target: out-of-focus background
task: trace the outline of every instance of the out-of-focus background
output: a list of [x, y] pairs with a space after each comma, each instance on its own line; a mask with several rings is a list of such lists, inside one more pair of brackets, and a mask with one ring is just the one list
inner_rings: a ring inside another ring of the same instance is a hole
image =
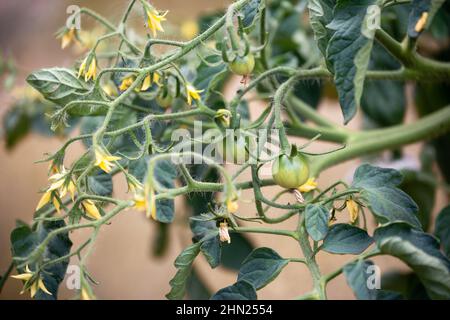
[[[88, 264], [90, 273], [100, 284], [93, 289], [99, 299], [162, 299], [170, 289], [169, 281], [175, 272], [172, 261], [190, 241], [190, 233], [186, 225], [175, 225], [170, 230], [170, 242], [167, 255], [157, 259], [150, 253], [156, 225], [142, 214], [130, 210], [118, 215], [111, 224], [103, 228]], [[40, 0], [0, 1], [0, 48], [4, 55], [14, 57], [18, 68], [17, 84], [25, 84], [24, 78], [32, 71], [39, 68], [57, 66], [71, 66], [77, 55], [71, 50], [60, 50], [60, 41], [55, 39], [54, 33], [65, 23], [67, 5], [88, 6], [115, 21], [119, 19], [128, 1], [122, 0], [73, 1]], [[0, 152], [0, 273], [4, 272], [11, 261], [9, 235], [17, 219], [29, 222], [40, 196], [38, 191], [47, 185], [47, 165], [33, 163], [43, 158], [44, 153], [56, 150], [64, 141], [57, 138], [51, 138], [36, 134], [30, 134], [9, 152], [1, 145]], [[277, 279], [259, 292], [259, 299], [289, 299], [307, 292], [311, 287], [310, 275], [302, 264], [291, 264], [285, 268]], [[214, 0], [155, 0], [151, 2], [158, 8], [170, 11], [168, 18], [174, 25], [195, 19], [200, 15], [226, 7], [230, 1]], [[220, 267], [212, 271], [201, 256], [195, 264], [201, 278], [212, 292], [235, 282], [235, 273]], [[272, 236], [253, 236], [249, 238], [255, 246], [269, 246], [285, 257], [299, 257], [301, 253], [297, 245], [289, 239]], [[359, 161], [350, 161], [325, 172], [319, 179], [319, 184], [327, 184], [338, 179], [349, 179]], [[339, 276], [328, 286], [328, 296], [333, 299], [354, 299], [353, 294], [346, 284], [343, 276]], [[352, 257], [321, 254], [317, 258], [324, 273], [330, 272]], [[21, 282], [10, 279], [0, 295], [0, 299], [28, 299], [28, 294], [20, 295]], [[319, 108], [320, 112], [334, 121], [341, 121], [341, 112], [336, 100], [323, 100]], [[383, 271], [392, 268], [407, 270], [406, 266], [392, 258], [379, 257], [374, 259]], [[248, 216], [255, 213], [251, 192], [244, 192], [240, 201], [240, 210]], [[0, 91], [0, 116], [4, 115], [14, 98], [8, 93]], [[125, 182], [119, 178], [114, 180], [114, 193], [119, 197], [127, 197]], [[416, 144], [406, 148], [405, 154], [417, 162], [420, 145]], [[59, 298], [66, 299], [75, 295], [62, 282]], [[68, 162], [81, 152], [82, 146], [77, 144], [69, 149]], [[141, 14], [135, 11], [130, 19], [135, 26], [144, 26]], [[79, 244], [87, 234], [78, 231], [70, 236], [75, 245]], [[238, 79], [227, 86], [226, 93], [230, 97], [239, 85]], [[251, 103], [252, 117], [260, 113], [262, 104]], [[184, 215], [183, 201], [177, 201], [176, 206], [177, 215]], [[446, 200], [444, 195], [439, 192], [436, 212]], [[331, 146], [326, 144], [316, 144], [312, 150], [328, 150]], [[356, 117], [349, 126], [356, 128], [360, 126], [361, 119]], [[416, 115], [411, 110], [407, 114], [408, 122], [414, 121]], [[294, 228], [295, 221], [283, 223], [282, 228]], [[266, 189], [267, 196], [280, 190], [276, 187]], [[284, 201], [294, 201], [287, 195]]]

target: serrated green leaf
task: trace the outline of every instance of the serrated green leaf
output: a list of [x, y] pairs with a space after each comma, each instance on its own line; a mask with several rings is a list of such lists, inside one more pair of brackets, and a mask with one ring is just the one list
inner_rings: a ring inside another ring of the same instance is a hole
[[366, 250], [373, 242], [373, 239], [369, 236], [365, 230], [356, 227], [351, 225], [345, 224], [336, 224], [331, 226], [326, 237], [323, 242], [322, 249], [327, 252], [337, 254], [359, 254]]
[[450, 206], [447, 206], [441, 210], [436, 220], [435, 233], [436, 237], [440, 240], [440, 244], [448, 258], [450, 258]]
[[201, 242], [200, 250], [203, 254], [210, 265], [213, 268], [217, 267], [221, 261], [221, 257], [222, 249], [218, 235], [218, 229], [215, 221], [204, 221], [192, 219], [190, 221], [190, 226], [193, 233], [194, 234], [193, 241], [197, 242]]
[[203, 239], [202, 238], [200, 249], [209, 264], [212, 268], [216, 268], [220, 264], [221, 260], [221, 254], [222, 250], [220, 241], [218, 235], [218, 231], [211, 233]]
[[352, 289], [357, 299], [362, 300], [395, 300], [403, 298], [399, 293], [377, 289], [375, 285], [375, 278], [373, 277], [379, 276], [372, 270], [369, 269], [374, 265], [372, 261], [368, 260], [358, 260], [344, 266], [343, 271], [348, 284]]
[[183, 298], [185, 294], [186, 282], [190, 273], [192, 264], [195, 259], [200, 251], [200, 247], [201, 243], [194, 243], [181, 252], [174, 262], [175, 267], [178, 269], [176, 275], [171, 279], [169, 283], [171, 287], [170, 293], [166, 294], [166, 298], [173, 300], [179, 300]]
[[369, 26], [369, 18], [371, 14], [368, 10], [369, 6], [377, 5], [380, 0], [342, 0], [337, 2], [334, 12], [333, 20], [326, 27], [335, 31], [329, 41], [326, 53], [327, 59], [330, 63], [338, 93], [345, 124], [349, 122], [354, 116], [360, 103], [364, 82], [366, 72], [370, 58], [375, 30], [374, 26]]
[[264, 247], [253, 250], [243, 263], [239, 271], [238, 277], [238, 281], [245, 281], [253, 285], [256, 290], [259, 290], [275, 279], [285, 266], [288, 264], [289, 260], [283, 258], [276, 252], [272, 249]]
[[360, 195], [364, 202], [378, 218], [382, 220], [381, 222], [405, 221], [415, 227], [420, 229], [421, 225], [417, 217], [418, 207], [408, 195], [396, 187], [401, 183], [402, 179], [401, 173], [393, 169], [375, 167], [368, 164], [363, 164], [356, 169], [353, 179], [352, 187], [361, 189]]
[[321, 205], [315, 204], [307, 204], [305, 211], [305, 222], [306, 230], [313, 240], [318, 241], [324, 239], [328, 231], [328, 225], [330, 217], [330, 213], [326, 208]]
[[435, 299], [450, 299], [450, 262], [448, 258], [443, 255], [439, 249], [439, 245], [434, 237], [421, 231], [414, 229], [409, 225], [405, 223], [394, 223], [377, 228], [374, 233], [374, 238], [378, 247], [382, 253], [388, 254], [397, 257], [408, 265], [417, 275], [425, 287], [430, 298]]
[[317, 43], [319, 49], [322, 53], [325, 58], [326, 55], [326, 49], [330, 38], [332, 33], [326, 26], [332, 21], [333, 15], [333, 9], [336, 3], [336, 0], [309, 0], [308, 4], [310, 23], [312, 28], [314, 32], [314, 37]]
[[246, 281], [239, 281], [234, 284], [225, 288], [221, 289], [211, 297], [211, 300], [257, 300], [257, 295], [255, 290], [252, 284], [251, 284]]
[[92, 175], [88, 176], [88, 187], [90, 191], [91, 192], [96, 195], [105, 196], [111, 196], [113, 191], [113, 187], [112, 176], [102, 170], [98, 170]]
[[[49, 233], [57, 229], [63, 228], [66, 224], [62, 221], [52, 221], [39, 224], [37, 230], [31, 230], [29, 226], [24, 225], [20, 226], [12, 231], [10, 239], [11, 239], [12, 253], [13, 257], [27, 257], [36, 247], [42, 243]], [[44, 268], [40, 275], [45, 286], [53, 295], [49, 295], [40, 290], [35, 294], [35, 299], [40, 300], [50, 300], [57, 299], [58, 287], [64, 278], [69, 260], [69, 259], [53, 264]], [[58, 234], [51, 239], [47, 245], [42, 255], [44, 261], [48, 261], [57, 259], [68, 254], [72, 245], [67, 232]], [[29, 266], [32, 271], [36, 270], [37, 265], [31, 264]], [[19, 273], [25, 270], [19, 269]]]
[[29, 84], [43, 95], [48, 100], [61, 105], [64, 105], [73, 100], [79, 99], [82, 95], [87, 93], [90, 89], [86, 83], [79, 79], [72, 70], [64, 68], [49, 68], [39, 70], [32, 73], [26, 79]]

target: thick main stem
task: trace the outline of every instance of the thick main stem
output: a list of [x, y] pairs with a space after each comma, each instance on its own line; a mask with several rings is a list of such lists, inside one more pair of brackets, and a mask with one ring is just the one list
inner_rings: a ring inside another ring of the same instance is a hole
[[318, 299], [323, 300], [327, 299], [326, 294], [324, 283], [322, 279], [321, 273], [318, 265], [315, 259], [315, 257], [310, 245], [307, 232], [302, 219], [300, 219], [299, 222], [298, 235], [298, 239], [300, 247], [304, 255], [305, 263], [308, 268], [310, 272], [312, 277], [314, 290], [316, 294]]

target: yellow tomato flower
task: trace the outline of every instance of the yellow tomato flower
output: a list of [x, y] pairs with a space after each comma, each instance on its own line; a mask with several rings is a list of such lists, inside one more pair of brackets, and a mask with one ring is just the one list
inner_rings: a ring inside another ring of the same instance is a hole
[[148, 27], [152, 32], [153, 37], [155, 38], [157, 34], [157, 30], [158, 31], [164, 32], [164, 29], [162, 27], [161, 22], [166, 20], [165, 16], [167, 15], [168, 11], [164, 12], [166, 13], [161, 14], [156, 10], [153, 8], [149, 7], [146, 9], [147, 19], [147, 23]]
[[74, 28], [72, 28], [68, 30], [62, 35], [61, 48], [62, 49], [64, 49], [71, 44], [71, 43], [76, 41], [77, 40], [76, 35], [76, 29]]
[[102, 218], [102, 217], [98, 209], [94, 203], [93, 201], [88, 199], [89, 200], [86, 200], [82, 201], [82, 205], [87, 215], [88, 216], [96, 220], [98, 220]]
[[313, 177], [311, 178], [309, 178], [306, 183], [305, 183], [298, 188], [299, 191], [303, 193], [306, 193], [316, 189], [318, 184], [315, 180], [315, 178]]
[[140, 89], [140, 91], [145, 91], [149, 89], [151, 87], [152, 83], [157, 83], [155, 84], [160, 85], [159, 81], [160, 77], [158, 73], [154, 73], [152, 74], [148, 74], [145, 78]]
[[358, 216], [359, 209], [359, 205], [353, 200], [351, 199], [347, 199], [346, 202], [346, 206], [348, 210], [350, 218], [350, 222], [353, 223], [357, 220]]
[[185, 39], [190, 40], [195, 37], [198, 33], [199, 32], [199, 28], [198, 23], [194, 20], [187, 20], [189, 21], [185, 21], [181, 26], [181, 30], [180, 28], [181, 34]]
[[[47, 294], [52, 295], [52, 293], [48, 291], [43, 282], [41, 278], [37, 278], [39, 279], [35, 279], [33, 283], [28, 287], [28, 290], [30, 290], [30, 294], [31, 298], [33, 298], [39, 289], [40, 289]], [[20, 280], [25, 281], [25, 288], [27, 285], [28, 281], [29, 281], [33, 278], [34, 274], [29, 268], [28, 265], [25, 268], [25, 273], [20, 274], [11, 276], [13, 278]], [[25, 293], [23, 289], [20, 293], [21, 294]]]
[[[97, 68], [97, 64], [95, 56], [90, 59], [89, 67], [88, 68], [87, 65], [89, 58], [89, 54], [83, 61], [80, 66], [79, 68], [78, 77], [79, 77], [84, 74], [84, 78], [86, 82], [90, 80], [92, 78], [94, 81], [96, 78]], [[86, 70], [87, 67], [87, 71]]]
[[196, 100], [200, 100], [201, 98], [200, 93], [204, 91], [205, 90], [198, 90], [193, 86], [190, 84], [188, 84], [186, 85], [187, 101], [190, 106], [192, 103], [192, 99]]
[[112, 169], [113, 165], [114, 164], [110, 161], [117, 161], [121, 159], [120, 157], [108, 155], [104, 152], [98, 149], [95, 150], [95, 154], [96, 160], [95, 165], [99, 167], [108, 174]]
[[124, 91], [128, 89], [132, 84], [134, 82], [135, 78], [134, 76], [129, 76], [125, 78], [124, 78], [121, 83], [119, 87], [120, 92], [121, 91]]

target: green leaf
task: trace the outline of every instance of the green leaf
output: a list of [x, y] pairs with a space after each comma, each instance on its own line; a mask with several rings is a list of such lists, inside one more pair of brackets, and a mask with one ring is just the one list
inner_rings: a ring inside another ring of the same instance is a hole
[[218, 229], [215, 221], [204, 221], [196, 220], [191, 218], [190, 222], [190, 226], [193, 233], [194, 234], [193, 241], [201, 243], [200, 249], [201, 251], [212, 268], [216, 267], [220, 264], [221, 260], [221, 254], [222, 250], [220, 241], [218, 235]]
[[[37, 230], [32, 230], [29, 226], [25, 225], [20, 226], [12, 231], [11, 236], [12, 253], [13, 257], [26, 257], [38, 246], [42, 243], [49, 233], [53, 231], [65, 227], [64, 221], [52, 221], [39, 224]], [[34, 299], [42, 300], [43, 299], [49, 300], [57, 299], [58, 286], [63, 281], [66, 271], [69, 259], [45, 267], [40, 275], [46, 288], [53, 294], [49, 295], [39, 289]], [[72, 244], [67, 233], [59, 233], [50, 240], [42, 254], [42, 261], [48, 261], [54, 260], [69, 254]], [[37, 269], [37, 264], [33, 263], [28, 266], [33, 271]], [[19, 268], [20, 273], [25, 270]]]
[[201, 61], [199, 65], [196, 70], [197, 72], [196, 77], [194, 83], [195, 88], [199, 90], [204, 90], [201, 94], [202, 98], [205, 103], [212, 95], [213, 91], [217, 89], [217, 88], [224, 79], [228, 71], [226, 64], [222, 60], [221, 56], [213, 54], [202, 58], [206, 61]]
[[284, 267], [288, 264], [289, 260], [284, 259], [273, 250], [269, 248], [264, 247], [255, 249], [244, 261], [239, 271], [238, 277], [238, 281], [244, 280], [253, 285], [256, 290], [261, 289], [277, 277]]
[[107, 173], [102, 170], [98, 170], [93, 174], [95, 175], [88, 176], [88, 183], [89, 189], [93, 194], [103, 196], [111, 196], [111, 195], [113, 191], [113, 184], [111, 175]]
[[[415, 39], [420, 35], [422, 31], [427, 29], [430, 25], [435, 15], [439, 9], [446, 0], [412, 0], [412, 9], [409, 16], [408, 27], [408, 33], [409, 37]], [[427, 12], [428, 16], [425, 25], [419, 30], [416, 29], [416, 27], [419, 27], [418, 23], [422, 18], [423, 13]]]
[[450, 206], [448, 206], [443, 209], [440, 212], [436, 220], [435, 233], [436, 237], [440, 240], [440, 244], [448, 258], [450, 258]]
[[247, 4], [241, 11], [243, 15], [243, 17], [242, 22], [244, 27], [244, 31], [248, 33], [254, 28], [256, 21], [260, 18], [260, 14], [263, 9], [264, 9], [265, 5], [265, 1], [257, 0], [250, 0]]
[[393, 292], [377, 289], [375, 285], [375, 277], [378, 276], [374, 271], [369, 269], [374, 265], [372, 261], [368, 260], [358, 260], [344, 266], [343, 271], [348, 284], [352, 289], [355, 295], [358, 300], [396, 300], [402, 298], [400, 294]]
[[360, 103], [361, 96], [363, 90], [364, 80], [370, 57], [374, 37], [375, 29], [369, 25], [371, 12], [367, 7], [378, 4], [380, 0], [339, 0], [334, 10], [334, 19], [326, 26], [330, 29], [335, 31], [329, 41], [327, 49], [327, 60], [329, 60], [334, 76], [335, 83], [339, 94], [339, 99], [344, 117], [344, 123], [347, 124], [354, 116]]
[[155, 233], [154, 238], [152, 242], [152, 252], [155, 257], [160, 257], [164, 256], [167, 252], [170, 238], [169, 227], [171, 225], [165, 223], [157, 222], [157, 229]]
[[197, 269], [194, 266], [192, 269], [189, 277], [186, 284], [186, 293], [189, 300], [208, 300], [211, 295], [211, 293], [208, 287], [201, 278], [198, 273]]
[[435, 238], [430, 235], [412, 228], [411, 226], [405, 223], [393, 223], [376, 229], [374, 235], [376, 243], [381, 252], [387, 254], [397, 257], [408, 265], [417, 275], [425, 287], [430, 298], [435, 299], [450, 299], [450, 261], [443, 255], [439, 249], [439, 245]]
[[[160, 183], [163, 187], [168, 188], [174, 188], [175, 186], [174, 182], [178, 175], [177, 167], [169, 160], [162, 160], [156, 162], [153, 173], [154, 173], [154, 179]], [[174, 200], [170, 199], [158, 199], [156, 202], [156, 220], [165, 223], [171, 223], [174, 218]]]
[[[386, 80], [382, 81], [365, 81], [363, 93], [361, 99], [361, 106], [364, 113], [367, 116], [377, 125], [382, 127], [395, 125], [401, 123], [404, 117], [405, 111], [405, 90], [403, 82], [391, 80]], [[378, 43], [374, 43], [368, 70], [396, 70], [401, 67], [400, 63], [383, 47]]]
[[335, 224], [329, 229], [328, 233], [323, 242], [322, 249], [327, 252], [337, 254], [359, 254], [366, 250], [373, 242], [373, 239], [369, 236], [365, 230], [356, 227], [351, 225], [345, 224]]
[[4, 115], [3, 121], [3, 125], [6, 143], [6, 148], [10, 149], [15, 146], [17, 142], [21, 140], [29, 132], [31, 124], [29, 118], [26, 113], [25, 114], [21, 108], [13, 108]]
[[314, 33], [314, 37], [317, 43], [319, 49], [322, 53], [325, 58], [326, 56], [326, 49], [328, 45], [329, 40], [332, 34], [331, 30], [327, 29], [327, 25], [332, 21], [333, 15], [333, 9], [336, 3], [336, 0], [309, 0], [308, 4], [310, 23]]
[[363, 164], [357, 168], [353, 178], [352, 187], [361, 189], [361, 196], [363, 201], [382, 222], [404, 221], [420, 229], [421, 225], [417, 217], [418, 207], [408, 195], [396, 187], [402, 182], [402, 177], [401, 173], [393, 169], [375, 167], [368, 164]]
[[400, 293], [405, 299], [410, 300], [428, 300], [430, 299], [427, 294], [425, 288], [417, 276], [417, 275], [411, 272], [406, 273], [397, 271], [392, 272], [384, 273], [381, 279], [382, 290], [392, 290]]
[[305, 211], [305, 222], [306, 230], [313, 240], [318, 241], [324, 239], [328, 231], [328, 225], [330, 217], [330, 213], [326, 208], [321, 205], [315, 204], [307, 204]]
[[252, 284], [251, 284], [246, 281], [239, 281], [234, 284], [225, 288], [221, 289], [211, 297], [211, 300], [257, 300], [257, 295], [255, 290]]
[[[403, 180], [399, 187], [411, 197], [418, 206], [418, 218], [424, 231], [428, 230], [431, 222], [432, 216], [436, 195], [436, 184], [428, 178], [435, 175], [431, 172], [417, 171], [409, 170], [402, 170]], [[426, 178], [422, 176], [427, 175]]]
[[170, 293], [166, 294], [166, 298], [173, 300], [179, 300], [183, 298], [185, 294], [186, 282], [190, 273], [192, 264], [195, 259], [200, 251], [200, 247], [201, 243], [195, 243], [185, 249], [176, 259], [174, 263], [175, 267], [178, 269], [176, 275], [171, 279], [169, 283], [171, 287]]

